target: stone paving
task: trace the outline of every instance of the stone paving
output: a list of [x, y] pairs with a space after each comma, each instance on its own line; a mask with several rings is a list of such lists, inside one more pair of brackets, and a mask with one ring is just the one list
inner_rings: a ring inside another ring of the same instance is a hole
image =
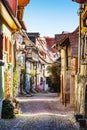
[[65, 107], [60, 103], [58, 96], [59, 95], [55, 93], [39, 94], [41, 93], [37, 94], [36, 94], [32, 97], [18, 97], [17, 100], [19, 101], [21, 110], [20, 116], [19, 114], [16, 118], [9, 120], [0, 120], [0, 130], [79, 130], [79, 125], [75, 120], [74, 116], [74, 112], [71, 108], [67, 107], [69, 106]]

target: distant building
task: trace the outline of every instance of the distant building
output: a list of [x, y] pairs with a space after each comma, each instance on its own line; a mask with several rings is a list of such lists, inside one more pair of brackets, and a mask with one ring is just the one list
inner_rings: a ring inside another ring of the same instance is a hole
[[36, 44], [36, 38], [37, 38], [41, 35], [38, 33], [27, 33], [28, 36], [31, 41]]

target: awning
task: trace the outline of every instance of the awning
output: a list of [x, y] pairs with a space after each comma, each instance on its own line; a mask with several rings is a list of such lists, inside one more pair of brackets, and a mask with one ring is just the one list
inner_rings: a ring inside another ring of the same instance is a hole
[[86, 4], [87, 2], [87, 0], [71, 0], [80, 4]]

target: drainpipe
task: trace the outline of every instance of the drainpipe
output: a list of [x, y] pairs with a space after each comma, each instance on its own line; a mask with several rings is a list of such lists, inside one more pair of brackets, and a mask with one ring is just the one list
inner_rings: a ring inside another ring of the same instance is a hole
[[[79, 13], [78, 11], [79, 17], [79, 32], [78, 45], [78, 67], [77, 78], [78, 78], [79, 74], [80, 74], [80, 70], [81, 58], [81, 5], [79, 5]], [[77, 101], [76, 102], [76, 113], [79, 113], [80, 107], [78, 103], [78, 91], [79, 87], [78, 89], [78, 83], [77, 83], [76, 96]], [[78, 80], [78, 79], [77, 79], [77, 80]]]
[[81, 58], [81, 5], [80, 5], [79, 18], [79, 37], [78, 50], [78, 75], [80, 72], [80, 66], [81, 60], [80, 62]]

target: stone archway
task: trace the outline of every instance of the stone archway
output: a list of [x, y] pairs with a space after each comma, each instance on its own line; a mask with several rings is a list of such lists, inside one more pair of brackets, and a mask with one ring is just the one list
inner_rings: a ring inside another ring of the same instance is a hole
[[87, 118], [87, 86], [86, 84], [85, 95], [85, 115]]

